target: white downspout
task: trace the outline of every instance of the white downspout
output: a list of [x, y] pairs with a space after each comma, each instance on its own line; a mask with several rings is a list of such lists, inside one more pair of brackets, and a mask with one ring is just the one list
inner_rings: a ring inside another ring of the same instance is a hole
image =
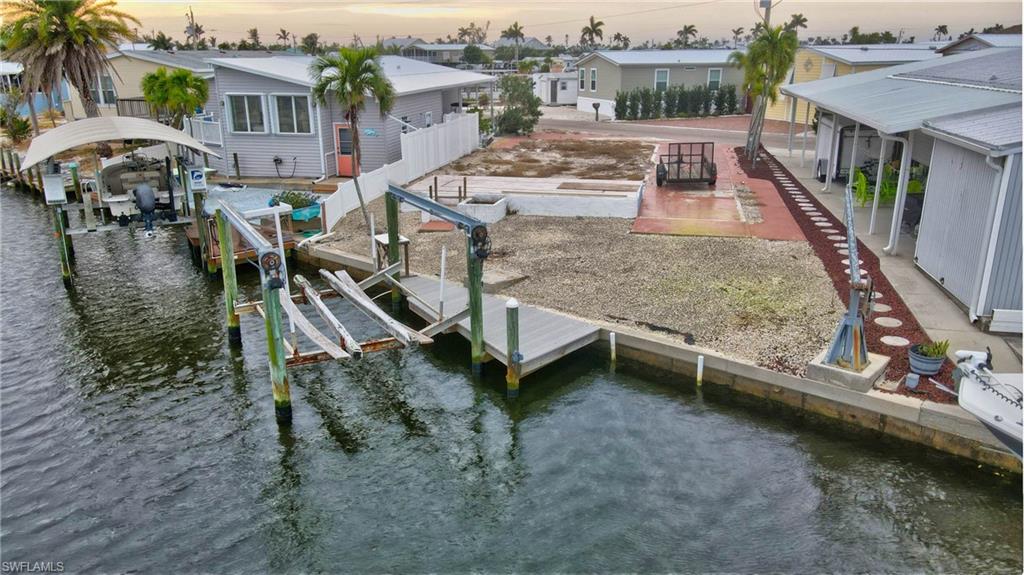
[[902, 153], [897, 191], [897, 196], [894, 203], [894, 212], [890, 232], [889, 244], [883, 248], [883, 252], [889, 255], [893, 255], [897, 246], [902, 223], [903, 211], [905, 205], [906, 193], [909, 178], [910, 164], [912, 156], [914, 134], [912, 131], [908, 134], [907, 142]]
[[789, 121], [789, 125], [787, 143], [789, 157], [792, 157], [793, 153], [793, 142], [796, 119], [795, 118], [797, 110], [797, 99], [791, 96], [792, 102]]
[[978, 277], [975, 284], [975, 293], [969, 311], [969, 317], [973, 323], [985, 310], [988, 289], [989, 287], [997, 242], [1001, 226], [1001, 217], [1009, 184], [1009, 178], [1012, 165], [1012, 156], [1006, 156], [1002, 165], [997, 164], [991, 156], [985, 156], [985, 163], [997, 172], [993, 187], [993, 200], [990, 204], [986, 226], [986, 235], [988, 239], [984, 263], [979, 269]]
[[806, 108], [804, 126], [802, 148], [801, 152], [800, 165], [801, 168], [805, 166], [805, 158], [808, 139], [809, 121], [810, 105], [810, 101], [807, 101]]
[[880, 191], [884, 169], [884, 163], [881, 161], [885, 158], [886, 144], [889, 141], [901, 143], [905, 151], [907, 144], [906, 138], [888, 135], [881, 132], [878, 132], [881, 141], [880, 146], [878, 172], [876, 175], [876, 182], [868, 233], [870, 235], [874, 234], [877, 212], [880, 199]]
[[[321, 177], [316, 181], [321, 181], [327, 178], [323, 137], [323, 128], [321, 114], [322, 105], [318, 103], [316, 105], [316, 114], [317, 130], [318, 146], [321, 169]], [[311, 100], [312, 98], [312, 91], [311, 93]]]
[[839, 145], [839, 139], [841, 136], [841, 129], [838, 122], [838, 116], [833, 113], [833, 125], [829, 143], [829, 155], [826, 167], [826, 178], [825, 185], [820, 192], [828, 192], [833, 180], [833, 174], [838, 163], [837, 152]]

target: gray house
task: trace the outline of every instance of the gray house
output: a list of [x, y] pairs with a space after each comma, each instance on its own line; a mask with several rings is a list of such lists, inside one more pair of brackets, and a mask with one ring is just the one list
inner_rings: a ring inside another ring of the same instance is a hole
[[940, 54], [947, 56], [977, 50], [991, 48], [1020, 48], [1022, 45], [1022, 34], [990, 34], [972, 34], [951, 42], [942, 47], [937, 50]]
[[[471, 44], [432, 44], [420, 42], [407, 45], [401, 49], [401, 54], [405, 57], [437, 64], [445, 64], [452, 65], [464, 63], [464, 51]], [[475, 45], [485, 54], [493, 57], [494, 49], [486, 44]]]
[[[915, 240], [908, 232], [917, 231], [913, 250], [906, 250], [919, 270], [943, 289], [973, 320], [991, 331], [1020, 333], [1022, 329], [1022, 194], [1021, 172], [1022, 124], [1021, 49], [991, 48], [866, 72], [782, 87], [783, 94], [815, 104], [820, 113], [815, 160], [810, 166], [830, 182], [845, 164], [848, 170], [854, 149], [858, 166], [875, 159], [896, 167], [897, 186], [885, 254], [897, 255], [901, 239], [905, 245]], [[880, 203], [873, 202], [867, 232], [873, 234]]]
[[[336, 101], [319, 106], [310, 94], [314, 81], [308, 70], [313, 58], [304, 56], [276, 56], [256, 59], [210, 59], [214, 71], [206, 110], [209, 115], [207, 125], [216, 125], [221, 137], [222, 159], [210, 158], [211, 166], [224, 174], [243, 177], [300, 177], [351, 176], [360, 171], [369, 171], [401, 159], [401, 133], [443, 122], [445, 114], [461, 110], [462, 88], [491, 84], [492, 77], [396, 56], [381, 56], [381, 66], [394, 87], [397, 97], [390, 113], [382, 118], [376, 101], [371, 98], [360, 118], [361, 167], [353, 166], [351, 126]], [[217, 144], [207, 139], [208, 146]]]
[[617, 92], [644, 87], [663, 89], [671, 85], [704, 85], [713, 91], [726, 84], [740, 85], [743, 79], [743, 71], [728, 63], [729, 55], [735, 50], [711, 49], [687, 49], [683, 50], [605, 50], [593, 52], [581, 58], [576, 62], [578, 87], [577, 109], [593, 114], [595, 102], [600, 105], [599, 114], [614, 118], [614, 99]]

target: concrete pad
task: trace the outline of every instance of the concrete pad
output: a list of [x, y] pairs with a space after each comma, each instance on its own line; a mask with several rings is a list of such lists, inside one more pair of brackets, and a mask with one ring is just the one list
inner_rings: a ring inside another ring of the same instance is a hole
[[505, 288], [515, 284], [528, 278], [529, 276], [522, 274], [500, 271], [493, 269], [485, 269], [482, 278], [482, 285], [484, 293], [498, 293]]
[[863, 392], [869, 391], [884, 373], [889, 361], [889, 357], [869, 352], [869, 365], [860, 373], [824, 363], [826, 351], [824, 351], [808, 364], [807, 371], [808, 378], [829, 383], [853, 390]]
[[903, 322], [898, 319], [890, 317], [881, 316], [873, 319], [873, 323], [883, 327], [892, 328], [900, 327]]
[[891, 311], [891, 306], [885, 304], [877, 303], [872, 303], [872, 310], [877, 313], [886, 313]]
[[880, 341], [884, 344], [888, 346], [900, 348], [901, 347], [907, 347], [911, 343], [905, 338], [897, 336], [888, 335], [880, 338]]

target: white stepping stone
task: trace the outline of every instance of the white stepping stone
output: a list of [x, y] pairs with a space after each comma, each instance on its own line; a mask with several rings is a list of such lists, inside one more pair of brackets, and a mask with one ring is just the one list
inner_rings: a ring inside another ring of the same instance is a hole
[[891, 307], [889, 305], [878, 303], [872, 302], [872, 310], [877, 313], [887, 313], [891, 311]]
[[821, 229], [822, 232], [828, 234], [833, 234], [837, 233], [838, 230], [837, 230], [829, 228], [827, 229]]
[[[834, 244], [833, 242], [833, 247], [840, 248], [846, 248], [848, 243], [844, 242], [835, 242]], [[843, 254], [846, 255], [848, 254]]]
[[815, 225], [821, 227], [829, 226], [831, 225], [830, 223], [826, 221], [827, 222], [815, 222]]
[[832, 236], [829, 236], [827, 239], [835, 241], [844, 240], [848, 239], [844, 236], [840, 235], [836, 235]]
[[887, 335], [880, 338], [880, 341], [884, 344], [888, 346], [895, 347], [907, 347], [910, 343], [908, 339], [897, 336]]
[[879, 292], [873, 291], [872, 294], [872, 300], [876, 300], [881, 299], [883, 298], [883, 294]]
[[874, 318], [873, 322], [883, 327], [895, 328], [902, 326], [903, 322], [898, 319], [890, 317], [883, 316]]
[[849, 252], [848, 249], [847, 249], [843, 248], [845, 249], [840, 249], [836, 251], [841, 255], [849, 256]]
[[[847, 258], [848, 259], [843, 259], [841, 263], [845, 265], [849, 265], [851, 261]], [[858, 265], [862, 265], [864, 264], [863, 260], [858, 260]], [[847, 255], [849, 254], [845, 254], [843, 255]]]
[[815, 211], [814, 207], [810, 205], [806, 205], [800, 204], [801, 210], [802, 210], [806, 212]]

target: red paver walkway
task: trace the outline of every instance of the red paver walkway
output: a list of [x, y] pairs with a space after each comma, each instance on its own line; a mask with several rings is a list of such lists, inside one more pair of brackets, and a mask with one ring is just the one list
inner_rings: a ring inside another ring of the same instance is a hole
[[[729, 237], [752, 237], [775, 240], [804, 240], [805, 236], [771, 181], [747, 178], [740, 168], [734, 151], [726, 146], [716, 146], [715, 161], [718, 167], [718, 177], [715, 187], [704, 184], [667, 184], [661, 187], [656, 186], [653, 168], [649, 173], [638, 215], [632, 229], [632, 233]], [[755, 194], [762, 217], [762, 223], [750, 223], [743, 221], [733, 190], [739, 185], [745, 185]], [[660, 144], [659, 153], [667, 153], [667, 144]]]

